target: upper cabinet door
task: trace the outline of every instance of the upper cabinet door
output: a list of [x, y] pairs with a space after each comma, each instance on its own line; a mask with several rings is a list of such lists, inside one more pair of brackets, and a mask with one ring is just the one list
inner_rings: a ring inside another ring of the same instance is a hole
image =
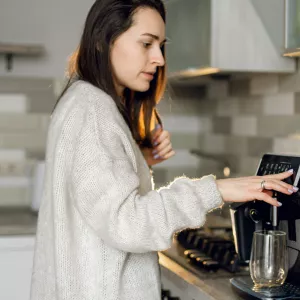
[[285, 0], [285, 56], [300, 56], [300, 1], [298, 0]]

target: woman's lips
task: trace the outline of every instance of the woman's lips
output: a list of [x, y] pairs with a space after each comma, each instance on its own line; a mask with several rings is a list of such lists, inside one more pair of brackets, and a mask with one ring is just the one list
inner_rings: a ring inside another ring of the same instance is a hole
[[146, 79], [151, 80], [154, 78], [154, 74], [152, 73], [143, 72], [141, 73], [145, 76], [143, 77], [146, 77]]

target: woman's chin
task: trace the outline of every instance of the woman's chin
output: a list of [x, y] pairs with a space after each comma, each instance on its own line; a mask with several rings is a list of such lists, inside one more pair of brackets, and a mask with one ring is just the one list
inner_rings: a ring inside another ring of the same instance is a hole
[[150, 82], [146, 82], [144, 83], [138, 84], [134, 86], [130, 87], [130, 85], [128, 88], [134, 91], [139, 92], [145, 92], [149, 90], [150, 86]]

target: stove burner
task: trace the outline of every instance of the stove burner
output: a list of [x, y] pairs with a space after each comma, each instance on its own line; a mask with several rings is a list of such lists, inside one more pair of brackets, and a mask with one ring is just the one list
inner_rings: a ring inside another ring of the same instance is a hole
[[236, 254], [234, 243], [230, 234], [232, 230], [225, 228], [220, 231], [224, 234], [215, 234], [213, 230], [212, 233], [208, 233], [203, 229], [187, 229], [178, 233], [176, 238], [178, 242], [184, 250], [183, 253], [189, 263], [203, 270], [211, 272], [216, 272], [221, 268], [233, 273], [239, 272], [241, 268], [245, 266], [239, 260], [237, 252]]

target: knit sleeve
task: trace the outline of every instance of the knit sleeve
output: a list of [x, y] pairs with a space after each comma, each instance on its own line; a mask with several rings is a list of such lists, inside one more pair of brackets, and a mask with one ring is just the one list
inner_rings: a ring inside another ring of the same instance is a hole
[[70, 180], [71, 192], [76, 208], [87, 224], [109, 245], [122, 251], [139, 253], [164, 250], [171, 246], [173, 233], [188, 227], [197, 227], [203, 225], [206, 213], [222, 204], [221, 196], [217, 188], [214, 176], [210, 175], [199, 179], [179, 178], [173, 181], [170, 185], [160, 189], [151, 191], [143, 196], [138, 193], [140, 181], [131, 158], [126, 151], [126, 139], [120, 137], [119, 127], [105, 119], [105, 123], [94, 126], [92, 119], [96, 116], [91, 116], [84, 121], [80, 132], [73, 159]]

